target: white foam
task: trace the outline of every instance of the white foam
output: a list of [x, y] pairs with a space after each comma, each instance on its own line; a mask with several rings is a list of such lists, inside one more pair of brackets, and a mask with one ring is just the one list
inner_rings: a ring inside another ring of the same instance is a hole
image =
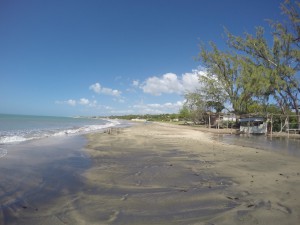
[[28, 140], [28, 139], [21, 136], [3, 136], [2, 138], [1, 136], [0, 143], [1, 144], [5, 144], [9, 143], [22, 142]]
[[119, 124], [120, 124], [120, 122], [115, 120], [108, 120], [107, 119], [108, 123], [100, 125], [87, 125], [82, 127], [66, 129], [64, 130], [34, 130], [30, 132], [23, 132], [25, 133], [20, 132], [11, 134], [6, 133], [5, 135], [1, 136], [0, 137], [0, 144], [7, 144], [18, 143], [31, 140], [39, 139], [51, 136], [60, 136], [71, 135], [87, 133], [99, 130], [102, 130], [106, 128], [115, 126]]
[[3, 148], [0, 148], [0, 158], [5, 157], [7, 154], [7, 150]]

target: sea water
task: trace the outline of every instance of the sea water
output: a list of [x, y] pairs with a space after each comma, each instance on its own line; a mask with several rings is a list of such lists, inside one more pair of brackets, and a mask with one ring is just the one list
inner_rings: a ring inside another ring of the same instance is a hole
[[289, 155], [297, 157], [300, 157], [300, 139], [298, 138], [277, 137], [273, 137], [262, 135], [218, 135], [213, 139], [223, 142], [223, 143], [235, 145], [249, 147], [275, 152], [282, 154]]
[[95, 118], [81, 118], [64, 117], [42, 116], [16, 115], [0, 114], [0, 157], [6, 155], [7, 153], [5, 145], [15, 144], [33, 140], [42, 139], [48, 137], [64, 136], [68, 135], [82, 134], [104, 129], [110, 127], [116, 126], [120, 124], [120, 122], [116, 120], [103, 119]]
[[[118, 127], [131, 126], [128, 122], [120, 120], [114, 120], [94, 118], [49, 117], [45, 116], [2, 115], [0, 117], [0, 200], [1, 204], [0, 219], [0, 224], [44, 224], [42, 220], [46, 220], [52, 217], [51, 213], [43, 219], [36, 217], [35, 213], [42, 208], [46, 209], [57, 208], [61, 206], [59, 202], [55, 205], [56, 200], [65, 198], [66, 194], [70, 196], [75, 196], [85, 188], [85, 179], [83, 173], [92, 166], [92, 159], [84, 149], [88, 141], [83, 134], [93, 132], [99, 132], [103, 131], [109, 127]], [[73, 205], [73, 199], [70, 204]]]
[[115, 120], [88, 118], [57, 117], [45, 116], [36, 116], [18, 115], [14, 115], [0, 114], [0, 144], [14, 143], [19, 142], [26, 141], [34, 139], [38, 139], [51, 136], [62, 136], [68, 134], [72, 134], [85, 133], [110, 127], [115, 126], [119, 124], [119, 122]]

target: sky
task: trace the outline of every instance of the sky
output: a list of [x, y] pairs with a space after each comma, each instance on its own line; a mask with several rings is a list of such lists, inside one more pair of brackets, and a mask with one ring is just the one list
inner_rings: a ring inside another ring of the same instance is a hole
[[197, 76], [205, 71], [198, 58], [200, 43], [208, 44], [211, 40], [221, 49], [226, 49], [226, 39], [224, 35], [224, 26], [235, 35], [241, 35], [245, 32], [254, 33], [256, 26], [268, 27], [267, 19], [277, 20], [281, 17], [280, 0], [135, 0], [14, 0], [0, 0], [0, 113], [16, 114], [60, 116], [104, 116], [115, 115], [177, 113], [184, 103], [184, 93], [195, 90], [200, 84]]

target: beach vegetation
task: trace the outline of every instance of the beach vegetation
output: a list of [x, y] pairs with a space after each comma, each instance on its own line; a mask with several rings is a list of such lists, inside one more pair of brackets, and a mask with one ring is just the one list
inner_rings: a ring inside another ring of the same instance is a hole
[[[137, 114], [123, 115], [113, 116], [109, 116], [110, 119], [119, 119], [130, 120], [134, 120], [138, 119], [142, 121], [142, 120], [149, 121], [153, 121], [166, 122], [175, 121], [179, 120], [180, 116], [178, 115], [181, 115], [176, 113], [170, 114], [166, 113], [168, 114]], [[188, 113], [185, 118], [189, 119]]]
[[[214, 112], [227, 111], [237, 114], [256, 113], [265, 113], [269, 110], [280, 109], [280, 114], [287, 115], [292, 112], [296, 115], [298, 127], [300, 130], [300, 67], [299, 63], [300, 59], [300, 15], [299, 11], [300, 7], [300, 3], [286, 0], [280, 6], [284, 19], [281, 21], [276, 21], [268, 20], [268, 28], [260, 26], [256, 28], [254, 34], [249, 33], [245, 33], [241, 36], [232, 34], [229, 30], [225, 29], [227, 49], [221, 50], [212, 40], [208, 45], [201, 43], [200, 47], [200, 51], [198, 59], [206, 70], [206, 74], [199, 76], [199, 82], [202, 84], [200, 89], [193, 93], [189, 93], [185, 95], [187, 103], [198, 107], [189, 107], [190, 110], [199, 115], [203, 113], [199, 108], [207, 111], [207, 106], [211, 106], [209, 110]], [[193, 104], [195, 99], [202, 99], [197, 101], [197, 104]]]
[[191, 112], [187, 106], [188, 105], [185, 105], [180, 109], [178, 117], [180, 120], [190, 120], [191, 118]]

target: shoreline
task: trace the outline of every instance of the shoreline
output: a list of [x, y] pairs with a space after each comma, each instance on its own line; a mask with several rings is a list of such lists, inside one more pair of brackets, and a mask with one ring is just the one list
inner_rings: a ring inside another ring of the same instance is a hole
[[58, 212], [62, 211], [67, 199], [74, 193], [78, 193], [84, 184], [84, 180], [80, 174], [91, 167], [91, 159], [84, 153], [83, 148], [86, 143], [86, 138], [81, 135], [77, 136], [55, 137], [41, 139], [13, 145], [5, 145], [8, 153], [4, 157], [0, 158], [0, 175], [1, 179], [0, 188], [0, 224], [6, 225], [15, 224], [30, 224], [34, 225], [41, 224], [49, 225], [54, 224], [63, 224], [58, 221], [57, 216]]
[[[230, 128], [219, 128], [221, 129], [215, 128], [210, 128], [197, 125], [190, 125], [180, 124], [175, 124], [177, 125], [179, 126], [190, 127], [190, 129], [198, 130], [200, 131], [212, 133], [217, 134], [224, 134], [241, 135], [239, 134], [246, 135], [250, 135], [248, 134], [239, 133], [236, 129]], [[268, 133], [269, 134], [261, 134], [261, 135], [269, 137], [278, 137], [296, 139], [300, 139], [300, 134], [298, 134], [294, 132], [286, 133], [288, 132], [273, 132], [272, 134]], [[174, 124], [172, 124], [172, 125], [176, 125]], [[252, 135], [254, 134], [249, 134]], [[258, 135], [260, 135], [259, 133]]]
[[93, 161], [93, 167], [85, 173], [89, 186], [107, 190], [103, 193], [98, 191], [96, 199], [102, 203], [101, 209], [96, 212], [104, 217], [98, 222], [105, 224], [245, 224], [265, 223], [276, 224], [297, 224], [300, 220], [300, 206], [298, 196], [300, 189], [300, 162], [299, 158], [271, 153], [263, 150], [231, 145], [226, 145], [212, 139], [210, 134], [176, 125], [160, 123], [144, 123], [109, 134], [88, 134], [88, 144], [86, 148]]
[[[75, 136], [74, 141], [58, 143], [54, 149], [42, 153], [39, 145], [33, 143], [33, 149], [16, 154], [13, 165], [1, 166], [1, 171], [5, 178], [2, 187], [3, 192], [10, 190], [2, 200], [0, 214], [0, 224], [8, 225], [13, 224], [51, 225], [76, 224], [80, 225], [91, 224], [120, 224], [124, 225], [155, 224], [189, 224], [193, 225], [224, 224], [297, 224], [300, 220], [300, 206], [298, 194], [300, 190], [300, 158], [272, 153], [264, 150], [225, 144], [213, 139], [214, 134], [176, 125], [160, 123], [138, 123], [128, 127], [115, 127], [103, 132], [91, 133], [84, 136], [85, 147], [74, 154], [78, 147]], [[80, 158], [84, 156], [90, 162], [87, 166]], [[33, 159], [29, 153], [37, 155]], [[6, 157], [13, 157], [9, 153]]]
[[[283, 155], [287, 155], [300, 158], [300, 134], [292, 134], [276, 132], [276, 133], [264, 135], [264, 134], [255, 135], [251, 134], [242, 134], [238, 133], [233, 129], [222, 129], [208, 128], [193, 126], [184, 126], [185, 129], [189, 129], [205, 133], [212, 135], [213, 139], [223, 144], [226, 144], [234, 146], [247, 147], [263, 150]], [[178, 126], [174, 124], [170, 124], [170, 125]], [[183, 125], [177, 125], [181, 127]]]

